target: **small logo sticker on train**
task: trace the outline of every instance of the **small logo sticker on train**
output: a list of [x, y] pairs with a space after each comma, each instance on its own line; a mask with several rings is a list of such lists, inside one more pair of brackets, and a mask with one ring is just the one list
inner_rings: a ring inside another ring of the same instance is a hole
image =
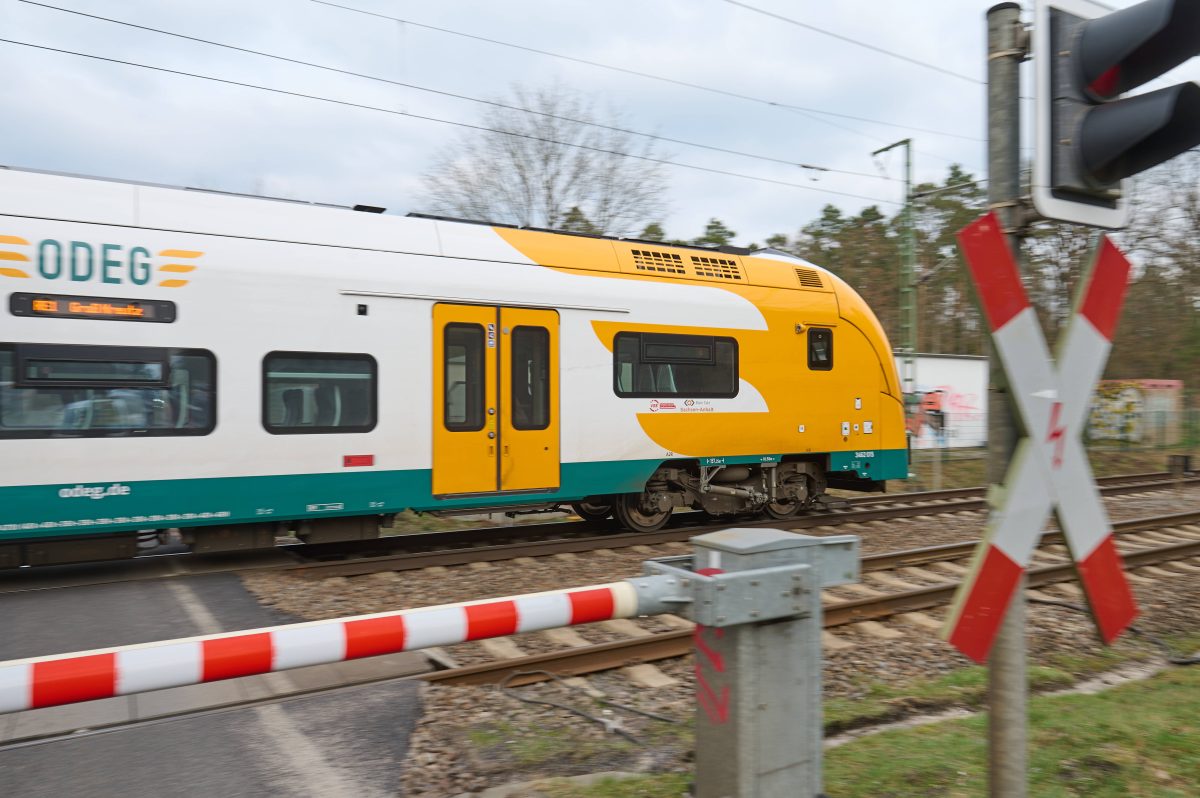
[[132, 487], [119, 483], [114, 483], [107, 486], [93, 486], [77, 485], [73, 487], [60, 489], [57, 494], [61, 498], [88, 498], [96, 500], [112, 496], [129, 496], [132, 492]]
[[679, 403], [653, 400], [649, 404], [649, 411], [653, 413], [664, 412], [697, 413], [714, 412], [716, 408], [712, 401], [701, 399], [686, 399]]

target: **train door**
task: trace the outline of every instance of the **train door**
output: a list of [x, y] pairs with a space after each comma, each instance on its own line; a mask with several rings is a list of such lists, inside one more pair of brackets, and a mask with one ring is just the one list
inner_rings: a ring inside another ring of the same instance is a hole
[[559, 482], [558, 357], [558, 317], [554, 311], [440, 304], [434, 306], [434, 376], [433, 494], [447, 495], [558, 488]]
[[500, 487], [501, 491], [548, 489], [559, 487], [558, 338], [558, 316], [555, 311], [514, 308], [500, 308], [501, 333], [500, 354], [501, 392], [501, 432]]

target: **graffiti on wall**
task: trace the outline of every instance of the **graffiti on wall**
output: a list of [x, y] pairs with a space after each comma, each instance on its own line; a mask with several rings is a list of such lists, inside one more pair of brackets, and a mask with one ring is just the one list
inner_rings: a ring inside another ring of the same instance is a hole
[[979, 446], [986, 441], [986, 432], [983, 428], [983, 412], [980, 406], [982, 399], [977, 393], [958, 390], [952, 385], [947, 384], [920, 390], [913, 396], [908, 397], [907, 428], [912, 437], [914, 447], [919, 448]]
[[1094, 440], [1137, 441], [1141, 439], [1141, 420], [1145, 409], [1141, 390], [1133, 384], [1111, 382], [1099, 385], [1093, 398], [1087, 429], [1089, 437]]
[[1138, 443], [1169, 444], [1177, 443], [1181, 435], [1180, 418], [1183, 384], [1178, 380], [1105, 380], [1100, 383], [1093, 398], [1087, 429], [1089, 439], [1097, 441], [1118, 441]]
[[[977, 447], [986, 445], [987, 362], [985, 358], [920, 354], [915, 357], [913, 391], [905, 396], [907, 428], [913, 449], [951, 447]], [[897, 356], [897, 367], [903, 369], [902, 357]]]

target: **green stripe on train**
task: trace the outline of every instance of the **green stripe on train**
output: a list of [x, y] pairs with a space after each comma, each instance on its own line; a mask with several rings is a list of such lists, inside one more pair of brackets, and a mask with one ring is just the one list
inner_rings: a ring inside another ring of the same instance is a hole
[[907, 449], [897, 450], [862, 450], [830, 453], [829, 472], [854, 472], [860, 477], [877, 481], [907, 478], [909, 465]]
[[265, 476], [253, 476], [9, 487], [0, 489], [0, 540], [87, 534], [149, 528], [227, 524], [331, 516], [390, 513], [408, 509], [427, 510], [569, 501], [593, 494], [640, 491], [660, 460], [642, 460], [562, 464], [561, 485], [557, 491], [434, 500], [430, 469]]
[[[661, 460], [638, 460], [562, 464], [560, 488], [556, 491], [491, 495], [439, 500], [432, 496], [431, 470], [338, 472], [334, 473], [41, 485], [0, 488], [0, 541], [7, 540], [117, 532], [137, 529], [228, 524], [331, 516], [392, 513], [407, 509], [428, 510], [566, 502], [592, 495], [640, 491]], [[831, 456], [832, 470], [854, 470], [861, 476], [876, 479], [903, 478], [908, 470], [905, 451], [877, 451], [872, 458], [848, 458], [859, 453], [835, 453]], [[776, 455], [717, 458], [730, 462], [761, 462]]]

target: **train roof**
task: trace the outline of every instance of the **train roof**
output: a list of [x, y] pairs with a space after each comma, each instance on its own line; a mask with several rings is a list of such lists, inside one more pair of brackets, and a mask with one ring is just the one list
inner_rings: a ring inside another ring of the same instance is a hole
[[[189, 187], [72, 174], [0, 165], [0, 214], [315, 245], [475, 259], [520, 262], [518, 252], [541, 265], [724, 283], [813, 290], [833, 290], [835, 278], [827, 271], [789, 253], [771, 249], [753, 250], [730, 246], [710, 247], [528, 227], [420, 213], [386, 214], [383, 208], [367, 205], [350, 206]], [[518, 251], [510, 252], [481, 240], [481, 228], [494, 231]]]

